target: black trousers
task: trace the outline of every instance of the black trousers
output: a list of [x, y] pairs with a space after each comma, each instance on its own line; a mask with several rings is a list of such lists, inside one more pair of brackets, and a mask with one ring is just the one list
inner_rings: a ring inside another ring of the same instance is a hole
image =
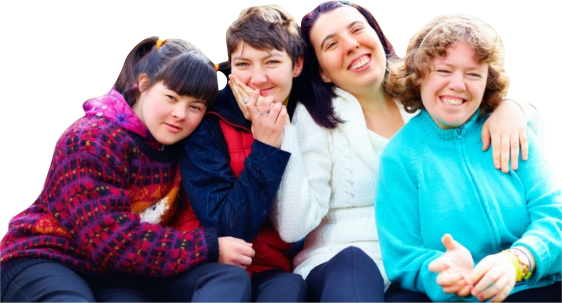
[[361, 249], [354, 247], [348, 247], [336, 255], [329, 261], [318, 266], [312, 270], [306, 279], [309, 292], [309, 301], [320, 302], [428, 302], [429, 298], [424, 294], [407, 291], [393, 285], [384, 293], [384, 281], [380, 272], [374, 261], [365, 253]]
[[197, 301], [201, 302], [218, 301], [245, 302], [251, 300], [251, 283], [247, 272], [237, 267], [216, 263], [207, 263], [172, 278], [166, 279], [131, 277], [122, 277], [118, 279], [110, 277], [101, 277], [73, 270], [64, 265], [57, 263], [41, 263], [32, 266], [23, 271], [14, 278], [8, 287], [4, 296], [4, 301], [11, 302], [36, 302], [41, 301], [68, 302], [150, 302], [155, 301], [184, 302]]
[[286, 272], [280, 269], [273, 269], [262, 272], [253, 274], [252, 281], [252, 300], [255, 302], [305, 302], [307, 299], [307, 285], [301, 275]]

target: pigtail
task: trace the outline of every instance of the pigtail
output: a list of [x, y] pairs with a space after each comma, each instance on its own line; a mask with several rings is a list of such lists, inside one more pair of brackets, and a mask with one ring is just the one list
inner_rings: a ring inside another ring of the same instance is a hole
[[223, 73], [228, 79], [228, 77], [231, 73], [231, 66], [229, 61], [225, 61], [218, 64], [218, 70], [216, 71]]
[[114, 85], [114, 87], [124, 98], [131, 107], [136, 101], [139, 91], [137, 84], [137, 74], [139, 62], [149, 53], [154, 49], [159, 38], [156, 35], [145, 39], [136, 45], [131, 51], [126, 58], [121, 71]]

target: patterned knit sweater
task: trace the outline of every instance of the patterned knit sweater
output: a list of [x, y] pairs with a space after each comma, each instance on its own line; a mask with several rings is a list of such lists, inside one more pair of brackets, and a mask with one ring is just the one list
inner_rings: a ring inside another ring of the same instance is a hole
[[83, 106], [86, 114], [69, 127], [58, 140], [44, 187], [40, 195], [32, 205], [11, 220], [8, 232], [1, 241], [2, 294], [13, 277], [27, 267], [36, 263], [54, 261], [82, 271], [104, 274], [115, 272], [146, 277], [169, 277], [188, 270], [201, 263], [218, 260], [218, 242], [216, 233], [213, 229], [182, 232], [162, 225], [173, 215], [181, 184], [177, 162], [168, 151], [155, 149], [158, 144], [119, 93], [113, 89], [107, 95], [87, 101]]

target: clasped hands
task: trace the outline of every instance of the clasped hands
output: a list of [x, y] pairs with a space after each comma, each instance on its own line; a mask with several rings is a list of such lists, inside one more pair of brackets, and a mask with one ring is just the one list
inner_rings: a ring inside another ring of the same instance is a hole
[[275, 100], [274, 96], [260, 96], [260, 89], [253, 90], [242, 82], [239, 78], [234, 75], [230, 75], [228, 83], [239, 106], [246, 119], [252, 121], [252, 133], [256, 139], [263, 143], [279, 148], [281, 145], [284, 125], [290, 125], [290, 122], [286, 107], [282, 103], [283, 100]]
[[481, 302], [492, 298], [490, 302], [502, 302], [509, 294], [515, 285], [516, 279], [516, 271], [514, 266], [510, 259], [506, 255], [496, 254], [487, 256], [474, 266], [474, 262], [471, 253], [462, 245], [453, 239], [452, 235], [446, 234], [442, 237], [442, 242], [447, 250], [442, 256], [434, 260], [429, 264], [428, 269], [432, 272], [438, 273], [436, 281], [443, 289], [445, 293], [457, 295], [463, 297], [471, 294], [477, 297]]

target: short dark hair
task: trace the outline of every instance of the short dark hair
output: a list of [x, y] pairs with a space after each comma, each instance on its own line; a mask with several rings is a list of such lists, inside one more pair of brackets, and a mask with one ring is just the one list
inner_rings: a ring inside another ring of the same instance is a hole
[[133, 48], [126, 58], [121, 71], [114, 85], [115, 89], [120, 93], [131, 107], [136, 103], [140, 94], [140, 88], [137, 83], [140, 75], [146, 74], [149, 79], [149, 84], [142, 89], [147, 89], [156, 83], [162, 81], [165, 86], [179, 94], [189, 96], [200, 99], [206, 102], [208, 108], [218, 95], [218, 83], [215, 69], [213, 63], [194, 45], [184, 40], [176, 39], [161, 40], [154, 36], [143, 40]]
[[291, 59], [294, 67], [298, 58], [304, 55], [306, 45], [299, 34], [299, 27], [295, 18], [282, 8], [277, 5], [253, 6], [242, 10], [237, 19], [228, 27], [226, 35], [226, 41], [229, 61], [231, 61], [231, 55], [236, 49], [240, 41], [242, 41], [257, 49], [262, 50], [274, 49], [280, 51], [286, 51]]

